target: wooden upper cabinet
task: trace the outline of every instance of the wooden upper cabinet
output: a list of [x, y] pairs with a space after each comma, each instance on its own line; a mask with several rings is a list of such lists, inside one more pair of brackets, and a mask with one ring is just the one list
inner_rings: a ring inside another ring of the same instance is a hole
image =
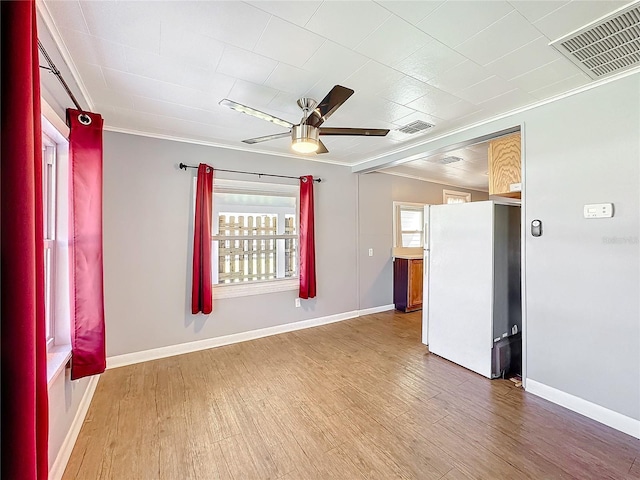
[[516, 184], [521, 184], [521, 135], [518, 133], [496, 139], [489, 142], [488, 156], [489, 170], [489, 194], [515, 198], [521, 198], [520, 187], [515, 192]]

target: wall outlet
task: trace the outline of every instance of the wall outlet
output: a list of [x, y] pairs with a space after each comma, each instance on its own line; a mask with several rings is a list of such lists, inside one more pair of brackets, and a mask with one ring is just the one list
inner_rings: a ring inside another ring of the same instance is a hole
[[369, 248], [368, 253], [368, 254], [371, 258], [373, 255], [373, 248]]
[[295, 298], [295, 307], [301, 307], [301, 303], [300, 298]]

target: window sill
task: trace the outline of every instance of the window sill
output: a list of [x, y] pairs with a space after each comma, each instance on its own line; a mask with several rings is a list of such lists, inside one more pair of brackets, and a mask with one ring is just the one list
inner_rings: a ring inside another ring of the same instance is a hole
[[47, 353], [47, 381], [49, 387], [58, 376], [64, 371], [65, 367], [71, 358], [71, 345], [60, 345], [58, 346], [52, 346]]
[[255, 282], [243, 284], [236, 284], [214, 285], [213, 290], [214, 299], [230, 298], [271, 293], [294, 290], [299, 289], [299, 281], [297, 277], [292, 279], [267, 281], [261, 282]]

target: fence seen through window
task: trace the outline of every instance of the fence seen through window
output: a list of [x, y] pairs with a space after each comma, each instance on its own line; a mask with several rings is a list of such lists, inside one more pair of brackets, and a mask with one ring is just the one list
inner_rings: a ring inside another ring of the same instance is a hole
[[[279, 278], [290, 278], [296, 276], [296, 262], [297, 240], [294, 214], [287, 215], [221, 212], [218, 217], [218, 235], [216, 236], [218, 264], [218, 284], [265, 280], [271, 280]], [[284, 223], [283, 233], [279, 233], [278, 224], [279, 220]]]

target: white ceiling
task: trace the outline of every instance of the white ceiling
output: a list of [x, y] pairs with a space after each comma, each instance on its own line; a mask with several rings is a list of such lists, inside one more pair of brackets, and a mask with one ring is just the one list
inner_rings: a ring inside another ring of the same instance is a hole
[[[431, 181], [477, 190], [488, 191], [488, 155], [489, 141], [484, 142], [428, 156], [380, 170], [385, 173]], [[447, 157], [456, 157], [462, 160], [451, 163], [442, 162]]]
[[[217, 105], [225, 97], [298, 124], [301, 114], [295, 99], [306, 95], [321, 100], [336, 83], [353, 89], [357, 92], [323, 125], [333, 127], [391, 128], [388, 137], [322, 137], [330, 153], [308, 158], [351, 165], [427, 140], [432, 137], [588, 84], [591, 80], [547, 43], [630, 3], [616, 0], [532, 1], [280, 1], [232, 2], [60, 1], [47, 0], [39, 5], [70, 65], [92, 109], [104, 116], [106, 128], [174, 137], [245, 149], [295, 156], [286, 138], [253, 145], [241, 143], [243, 139], [283, 132], [281, 127]], [[470, 162], [449, 166], [439, 181], [457, 184], [462, 178], [473, 184], [482, 173]], [[423, 133], [408, 135], [393, 130], [417, 119], [436, 125]], [[403, 167], [408, 173], [419, 169], [419, 161]]]

